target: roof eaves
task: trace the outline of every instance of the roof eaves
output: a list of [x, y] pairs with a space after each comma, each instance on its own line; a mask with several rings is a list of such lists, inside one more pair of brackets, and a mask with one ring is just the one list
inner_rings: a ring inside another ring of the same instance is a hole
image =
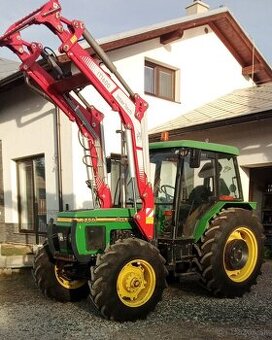
[[12, 74], [18, 71], [20, 63], [16, 61], [0, 57], [0, 81], [8, 77]]
[[[249, 113], [245, 115], [225, 118], [220, 119], [211, 121], [202, 122], [198, 124], [195, 124], [188, 126], [176, 128], [170, 131], [168, 131], [170, 140], [176, 137], [181, 138], [182, 135], [187, 133], [201, 131], [221, 127], [228, 125], [232, 125], [240, 123], [255, 121], [259, 121], [265, 119], [272, 119], [272, 109], [267, 109], [269, 110], [263, 112], [255, 111], [255, 113]], [[161, 137], [161, 132], [155, 132], [153, 133], [149, 133], [149, 141], [151, 142], [160, 141]], [[224, 122], [224, 124], [221, 123]]]
[[200, 14], [181, 17], [167, 21], [158, 23], [140, 28], [125, 32], [120, 33], [115, 35], [98, 39], [99, 44], [102, 46], [104, 50], [109, 51], [120, 48], [137, 43], [157, 38], [165, 34], [172, 32], [180, 27], [184, 30], [193, 28], [207, 24], [209, 21], [213, 20], [217, 17], [230, 13], [226, 6], [218, 9], [213, 10]]
[[6, 77], [0, 80], [0, 92], [2, 87], [3, 88], [9, 85], [14, 82], [19, 80], [23, 78], [23, 73], [20, 71], [15, 71], [17, 72], [13, 73]]
[[[199, 19], [208, 18], [220, 14], [229, 12], [228, 7], [222, 7], [222, 8], [211, 10], [201, 14], [186, 16], [181, 17], [162, 22], [157, 23], [143, 27], [124, 32], [119, 33], [111, 36], [103, 37], [97, 40], [99, 44], [103, 45], [109, 43], [110, 43], [139, 35], [150, 32], [164, 29], [170, 27], [186, 23], [190, 23], [190, 24], [195, 22], [201, 20]], [[192, 24], [191, 27], [195, 26]]]

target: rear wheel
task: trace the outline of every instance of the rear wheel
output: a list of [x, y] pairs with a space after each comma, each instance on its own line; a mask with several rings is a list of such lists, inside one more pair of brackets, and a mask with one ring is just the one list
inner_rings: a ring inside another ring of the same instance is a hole
[[166, 284], [165, 278], [167, 271], [164, 265], [164, 260], [157, 249], [149, 243], [139, 239], [126, 239], [117, 241], [115, 244], [110, 246], [97, 260], [97, 265], [93, 272], [91, 286], [91, 298], [104, 317], [110, 319], [118, 321], [133, 321], [137, 319], [145, 318], [149, 312], [153, 310], [161, 297]]
[[216, 295], [224, 297], [231, 297], [242, 296], [245, 292], [249, 291], [252, 285], [256, 283], [256, 277], [260, 274], [260, 270], [263, 260], [263, 241], [264, 239], [261, 225], [251, 211], [238, 208], [232, 208], [223, 211], [216, 217], [211, 222], [202, 239], [201, 250], [202, 279], [207, 288]]
[[64, 302], [69, 301], [78, 301], [88, 296], [89, 290], [87, 280], [83, 279], [72, 279], [67, 271], [65, 271], [64, 262], [54, 260], [50, 254], [49, 248], [46, 243], [42, 248], [39, 249], [35, 257], [33, 267], [33, 274], [35, 281], [37, 285], [45, 296], [60, 301]]

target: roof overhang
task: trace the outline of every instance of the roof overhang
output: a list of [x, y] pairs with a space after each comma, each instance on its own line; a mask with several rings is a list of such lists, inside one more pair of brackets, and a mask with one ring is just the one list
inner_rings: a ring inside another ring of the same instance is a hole
[[[268, 110], [261, 112], [256, 112], [252, 114], [245, 115], [224, 119], [220, 119], [210, 122], [192, 125], [169, 130], [168, 132], [169, 140], [177, 138], [182, 138], [182, 135], [189, 133], [200, 131], [209, 130], [209, 129], [226, 127], [226, 126], [244, 123], [253, 122], [259, 121], [272, 118], [272, 110]], [[149, 142], [157, 142], [161, 140], [161, 136], [162, 132], [153, 133], [149, 134]]]

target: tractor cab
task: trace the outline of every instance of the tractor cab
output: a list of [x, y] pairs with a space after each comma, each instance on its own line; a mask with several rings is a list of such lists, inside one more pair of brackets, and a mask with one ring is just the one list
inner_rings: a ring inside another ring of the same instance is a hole
[[151, 144], [150, 149], [150, 155], [151, 173], [156, 207], [155, 222], [159, 236], [174, 238], [190, 238], [194, 236], [196, 223], [217, 201], [242, 201], [243, 199], [236, 156], [238, 152], [236, 148], [214, 144], [191, 141], [179, 141], [177, 142], [162, 142]]

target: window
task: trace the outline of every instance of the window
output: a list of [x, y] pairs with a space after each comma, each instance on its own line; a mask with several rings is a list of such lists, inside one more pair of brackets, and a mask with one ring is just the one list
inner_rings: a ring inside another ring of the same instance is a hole
[[169, 68], [147, 61], [145, 63], [145, 93], [156, 96], [161, 98], [170, 100], [175, 101], [175, 84], [176, 70]]
[[221, 154], [218, 161], [219, 180], [218, 188], [219, 192], [219, 198], [223, 199], [225, 195], [226, 196], [232, 197], [236, 199], [242, 199], [242, 195], [239, 189], [238, 179], [236, 173], [237, 164], [236, 163], [236, 158], [231, 157], [228, 155]]
[[156, 204], [162, 203], [172, 205], [174, 199], [175, 187], [177, 171], [178, 158], [179, 156], [168, 151], [163, 152], [152, 153], [150, 159], [151, 171], [151, 175], [155, 200]]
[[35, 232], [42, 233], [46, 232], [46, 193], [45, 170], [44, 156], [38, 156], [36, 157], [30, 158], [17, 161], [18, 187], [18, 200], [19, 222], [20, 231]]
[[200, 165], [196, 168], [191, 168], [190, 165], [189, 155], [184, 159], [182, 199], [184, 200], [188, 199], [192, 202], [193, 200], [198, 201], [200, 198], [202, 203], [205, 201], [209, 202], [212, 198], [222, 200], [231, 200], [238, 199], [242, 197], [239, 191], [239, 185], [236, 173], [236, 167], [235, 158], [221, 153], [217, 154], [213, 152], [203, 151], [201, 153]]

